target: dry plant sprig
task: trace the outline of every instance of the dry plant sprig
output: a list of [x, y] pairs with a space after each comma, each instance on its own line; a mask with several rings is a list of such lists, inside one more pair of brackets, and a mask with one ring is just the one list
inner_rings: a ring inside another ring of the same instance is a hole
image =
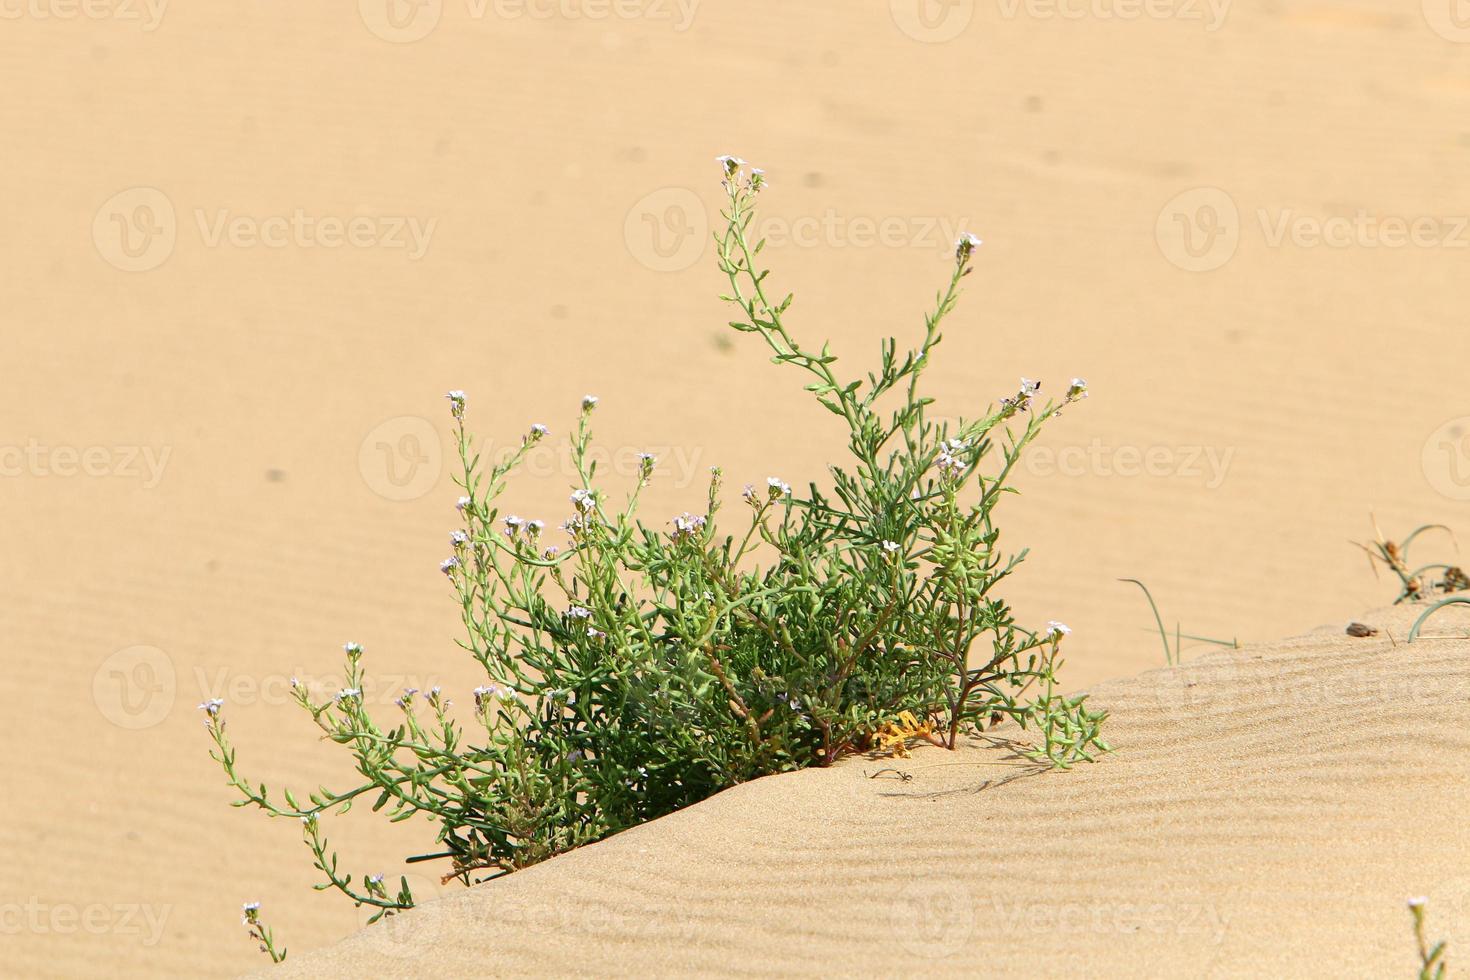
[[404, 692], [398, 721], [380, 724], [362, 703], [362, 648], [348, 644], [348, 688], [319, 705], [300, 687], [295, 698], [329, 740], [349, 750], [361, 781], [347, 790], [318, 789], [304, 805], [289, 791], [278, 799], [242, 777], [217, 703], [206, 711], [217, 758], [244, 806], [303, 821], [305, 841], [328, 888], [384, 916], [413, 905], [406, 883], [393, 895], [376, 879], [341, 874], [319, 823], [365, 799], [395, 822], [423, 815], [438, 825], [437, 848], [410, 861], [443, 860], [464, 884], [507, 873], [697, 802], [729, 786], [764, 775], [818, 765], [885, 743], [896, 750], [914, 736], [953, 749], [962, 733], [986, 731], [1008, 718], [1043, 735], [1034, 757], [1060, 769], [1108, 750], [1099, 729], [1106, 714], [1053, 692], [1066, 626], [1051, 622], [1038, 632], [1018, 624], [997, 589], [1026, 556], [1003, 550], [995, 512], [1023, 451], [1051, 418], [1088, 395], [1085, 382], [1074, 378], [1056, 402], [1040, 403], [1039, 383], [1023, 378], [1018, 390], [969, 420], [936, 421], [920, 385], [981, 241], [966, 234], [914, 350], [885, 340], [877, 369], [856, 380], [839, 375], [835, 354], [803, 345], [787, 320], [794, 297], [772, 299], [768, 271], [757, 266], [765, 242], [748, 237], [766, 175], [725, 156], [726, 228], [714, 238], [738, 332], [757, 335], [777, 362], [805, 373], [808, 389], [845, 427], [850, 459], [800, 493], [776, 476], [744, 487], [742, 517], [725, 519], [723, 473], [716, 467], [698, 509], [650, 526], [638, 516], [639, 498], [658, 462], [644, 455], [633, 485], [619, 501], [600, 483], [591, 447], [596, 396], [583, 397], [570, 445], [575, 472], [562, 546], [549, 545], [546, 522], [503, 513], [498, 502], [518, 467], [550, 431], [531, 425], [518, 450], [489, 466], [467, 432], [465, 393], [448, 393], [462, 471], [461, 527], [451, 533], [452, 555], [441, 564], [460, 606], [465, 648], [486, 673], [464, 723], [440, 692]]
[[[1440, 563], [1411, 567], [1408, 558], [1409, 547], [1422, 532], [1440, 530], [1448, 534], [1457, 552], [1458, 543], [1451, 528], [1440, 524], [1427, 524], [1413, 529], [1400, 544], [1387, 539], [1373, 516], [1375, 539], [1370, 543], [1352, 542], [1365, 552], [1376, 578], [1380, 566], [1391, 570], [1400, 582], [1400, 592], [1394, 601], [1396, 605], [1407, 601], [1416, 602], [1436, 593], [1452, 593], [1470, 588], [1470, 579], [1459, 566]], [[1442, 572], [1438, 579], [1428, 578], [1430, 572]]]

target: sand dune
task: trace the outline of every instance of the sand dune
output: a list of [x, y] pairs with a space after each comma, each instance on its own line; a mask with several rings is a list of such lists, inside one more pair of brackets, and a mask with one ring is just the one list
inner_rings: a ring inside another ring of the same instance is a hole
[[[436, 567], [455, 521], [443, 390], [466, 388], [477, 433], [501, 442], [539, 420], [563, 436], [584, 391], [602, 395], [597, 441], [611, 453], [660, 452], [669, 463], [644, 498], [655, 525], [693, 506], [706, 466], [723, 465], [733, 486], [775, 474], [800, 487], [843, 450], [842, 436], [789, 375], [730, 333], [703, 227], [719, 203], [713, 156], [736, 152], [769, 170], [772, 282], [796, 291], [792, 326], [838, 353], [854, 376], [874, 366], [881, 337], [915, 337], [961, 222], [987, 241], [930, 377], [942, 414], [968, 413], [1029, 378], [1088, 377], [1094, 396], [1043, 435], [1002, 515], [1003, 544], [1033, 551], [1006, 591], [1023, 623], [1070, 623], [1069, 686], [1138, 674], [1160, 658], [1133, 575], [1191, 632], [1268, 641], [1392, 597], [1349, 546], [1375, 509], [1389, 534], [1438, 519], [1465, 533], [1470, 486], [1466, 238], [1455, 217], [1470, 214], [1470, 43], [1448, 17], [1453, 0], [1146, 4], [1164, 16], [1113, 17], [1125, 4], [1069, 2], [1082, 16], [1045, 16], [1046, 3], [925, 3], [961, 16], [947, 40], [914, 20], [919, 0], [705, 0], [687, 23], [674, 2], [643, 0], [644, 17], [501, 16], [480, 0], [167, 4], [160, 23], [136, 18], [159, 3], [28, 0], [0, 5], [0, 197], [7, 219], [0, 250], [0, 704], [15, 745], [0, 820], [0, 974], [229, 977], [259, 964], [237, 921], [241, 902], [260, 900], [296, 958], [355, 933], [362, 922], [346, 903], [319, 893], [296, 827], [231, 809], [193, 705], [222, 696], [245, 769], [273, 786], [341, 782], [346, 763], [283, 697], [291, 674], [330, 687], [345, 640], [361, 641], [383, 687], [440, 683], [463, 698], [483, 678], [455, 645], [458, 616]], [[1279, 935], [1339, 966], [1370, 941], [1400, 953], [1400, 892], [1432, 889], [1412, 867], [1368, 897], [1322, 820], [1391, 821], [1374, 789], [1452, 797], [1434, 774], [1455, 726], [1421, 727], [1366, 704], [1302, 725], [1294, 707], [1236, 716], [1195, 687], [1180, 691], [1222, 719], [1217, 742], [1187, 713], [1119, 710], [1119, 753], [1102, 767], [959, 798], [977, 822], [931, 846], [913, 812], [945, 812], [902, 795], [972, 787], [973, 771], [932, 769], [897, 787], [862, 782], [859, 764], [733, 792], [754, 827], [767, 797], [876, 799], [892, 823], [860, 832], [882, 864], [848, 891], [814, 860], [841, 840], [827, 815], [786, 868], [727, 867], [747, 905], [717, 914], [772, 928], [728, 957], [709, 932], [683, 952], [707, 967], [837, 965], [796, 950], [802, 928], [887, 937], [894, 894], [987, 839], [973, 937], [993, 936], [992, 882], [1030, 898], [1067, 894], [1061, 865], [1012, 881], [1047, 838], [1012, 836], [1054, 829], [1087, 896], [1110, 894], [1089, 850], [1114, 835], [1183, 882], [1182, 848], [1205, 827], [1214, 873], [1257, 887], [1270, 856], [1322, 877], [1320, 908], [1280, 906]], [[218, 231], [221, 214], [247, 231], [299, 213], [316, 221], [411, 219], [434, 234], [420, 254], [407, 234], [334, 249], [295, 231], [282, 247]], [[352, 816], [333, 823], [333, 839], [356, 872], [399, 873], [433, 830]], [[1440, 239], [1401, 247], [1274, 236], [1360, 210], [1377, 219], [1430, 220]], [[709, 900], [643, 869], [586, 886], [694, 911]], [[554, 525], [564, 516], [569, 473], [549, 460], [511, 504]], [[762, 910], [761, 881], [800, 887], [809, 878], [840, 899], [794, 918]], [[1320, 760], [1354, 760], [1366, 799], [1356, 811], [1315, 811], [1353, 787], [1317, 784]], [[382, 37], [388, 5], [443, 17], [418, 40]], [[1357, 839], [1369, 869], [1424, 832], [1412, 824]], [[1302, 775], [1260, 788], [1251, 752], [1282, 752]], [[1143, 969], [1130, 944], [1168, 944], [1114, 933], [1100, 963]], [[524, 877], [530, 884], [630, 846], [621, 839]], [[910, 970], [943, 965], [891, 943], [874, 953]], [[1254, 806], [1277, 816], [1265, 841], [1235, 823]], [[1219, 951], [1270, 930], [1243, 911]], [[785, 842], [730, 821], [744, 852]], [[1035, 796], [1035, 830], [995, 804]], [[547, 939], [544, 964], [569, 964], [582, 946]], [[1181, 228], [1220, 266], [1197, 272]], [[1218, 240], [1178, 219], [1225, 216]], [[696, 813], [628, 838], [659, 840]], [[986, 941], [1002, 965], [1024, 944]], [[1040, 936], [1059, 950], [1097, 938]], [[1464, 849], [1446, 823], [1442, 853]], [[174, 234], [140, 237], [166, 216]], [[867, 232], [896, 222], [896, 242]]]
[[434, 901], [394, 922], [375, 925], [333, 948], [296, 957], [272, 977], [586, 974], [1098, 976], [1408, 976], [1416, 969], [1404, 898], [1429, 895], [1431, 927], [1470, 946], [1470, 832], [1464, 817], [1470, 771], [1470, 616], [1447, 615], [1426, 633], [1459, 636], [1402, 643], [1411, 611], [1400, 607], [1362, 618], [1385, 632], [1354, 640], [1337, 624], [1291, 640], [1213, 654], [1188, 664], [1098, 686], [1093, 697], [1112, 710], [1113, 755], [1067, 773], [1039, 773], [1005, 746], [973, 744], [955, 755], [927, 748], [902, 761], [851, 759], [834, 768], [763, 779], [521, 873]]

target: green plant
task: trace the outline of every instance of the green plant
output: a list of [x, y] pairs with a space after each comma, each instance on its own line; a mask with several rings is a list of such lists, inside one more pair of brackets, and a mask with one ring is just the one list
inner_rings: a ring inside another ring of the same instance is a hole
[[1442, 980], [1446, 975], [1446, 941], [1441, 941], [1431, 947], [1425, 938], [1424, 925], [1424, 916], [1426, 899], [1419, 897], [1410, 899], [1407, 903], [1413, 919], [1413, 927], [1420, 963], [1419, 980]]
[[638, 518], [638, 500], [658, 462], [645, 455], [636, 481], [619, 503], [599, 482], [590, 451], [596, 397], [583, 398], [570, 448], [576, 475], [564, 548], [550, 546], [545, 523], [503, 514], [497, 504], [512, 474], [549, 431], [536, 424], [507, 458], [487, 465], [466, 429], [465, 394], [448, 394], [462, 467], [461, 528], [452, 533], [453, 555], [442, 564], [461, 607], [465, 647], [488, 676], [474, 695], [472, 722], [461, 725], [441, 692], [404, 692], [399, 720], [381, 724], [362, 703], [362, 648], [347, 644], [347, 688], [319, 704], [300, 686], [294, 696], [330, 740], [349, 748], [361, 779], [353, 788], [277, 797], [242, 777], [217, 702], [205, 708], [214, 751], [242, 805], [297, 819], [326, 887], [386, 915], [413, 904], [406, 882], [393, 894], [377, 879], [342, 874], [322, 832], [322, 816], [366, 800], [398, 822], [422, 814], [438, 824], [438, 848], [409, 860], [443, 860], [464, 884], [502, 875], [706, 798], [727, 787], [762, 775], [817, 765], [916, 734], [953, 749], [962, 735], [1011, 720], [1044, 736], [1036, 756], [1062, 768], [1108, 748], [1099, 735], [1104, 714], [1053, 691], [1059, 652], [1068, 630], [1058, 622], [1037, 631], [1020, 626], [996, 590], [1026, 556], [1002, 551], [994, 515], [1016, 461], [1047, 421], [1088, 394], [1084, 381], [1073, 379], [1059, 402], [1038, 404], [1038, 383], [1023, 379], [1018, 391], [970, 421], [933, 422], [919, 387], [980, 241], [967, 235], [957, 243], [954, 266], [913, 351], [884, 341], [877, 371], [855, 380], [838, 375], [835, 355], [801, 345], [787, 326], [792, 296], [773, 300], [749, 230], [765, 174], [723, 157], [726, 229], [714, 239], [739, 331], [759, 337], [777, 363], [803, 371], [813, 396], [844, 424], [851, 461], [799, 494], [777, 477], [745, 487], [732, 533], [717, 529], [725, 514], [722, 473], [714, 468], [699, 510], [651, 527]]
[[1183, 639], [1239, 649], [1238, 639], [1222, 640], [1199, 636], [1183, 634], [1181, 625], [1176, 621], [1174, 645], [1171, 650], [1169, 639], [1169, 635], [1165, 628], [1161, 615], [1150, 591], [1144, 583], [1136, 579], [1126, 578], [1118, 580], [1137, 585], [1143, 592], [1155, 617], [1157, 629], [1164, 647], [1166, 658], [1166, 665], [1175, 666], [1180, 663]]

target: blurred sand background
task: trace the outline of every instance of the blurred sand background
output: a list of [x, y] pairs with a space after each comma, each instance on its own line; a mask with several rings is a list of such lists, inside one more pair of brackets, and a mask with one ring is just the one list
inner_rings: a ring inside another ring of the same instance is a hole
[[[829, 338], [851, 374], [869, 368], [883, 336], [915, 337], [961, 227], [986, 240], [929, 380], [943, 410], [961, 415], [1012, 391], [1023, 373], [1055, 389], [1082, 374], [1095, 394], [1049, 429], [1005, 511], [1005, 540], [1034, 550], [1008, 592], [1023, 620], [1071, 623], [1069, 683], [1078, 688], [1161, 664], [1142, 597], [1119, 576], [1142, 578], [1185, 631], [1263, 641], [1346, 619], [1393, 597], [1347, 540], [1433, 520], [1470, 531], [1470, 359], [1470, 16], [1449, 1], [1129, 6], [920, 0], [885, 2], [471, 2], [206, 5], [113, 0], [1, 3], [2, 314], [0, 695], [14, 748], [0, 828], [3, 974], [231, 975], [262, 963], [237, 922], [240, 902], [259, 899], [295, 954], [350, 935], [360, 918], [336, 896], [319, 895], [298, 828], [232, 809], [194, 705], [221, 696], [247, 772], [273, 786], [344, 782], [351, 774], [285, 697], [288, 676], [331, 690], [346, 639], [364, 644], [385, 705], [399, 685], [473, 687], [453, 601], [436, 567], [455, 522], [444, 389], [465, 388], [475, 429], [502, 444], [538, 421], [564, 436], [584, 391], [601, 395], [598, 437], [614, 462], [650, 448], [667, 461], [645, 513], [670, 516], [700, 501], [705, 468], [719, 463], [733, 486], [773, 474], [802, 485], [842, 446], [834, 421], [747, 337], [730, 334], [705, 231], [720, 199], [714, 155], [735, 152], [768, 169], [772, 280], [798, 293], [790, 322], [807, 339]], [[390, 873], [432, 841], [426, 823], [389, 828], [350, 815], [330, 829], [348, 867]], [[569, 476], [549, 457], [513, 500], [522, 515], [561, 521]]]

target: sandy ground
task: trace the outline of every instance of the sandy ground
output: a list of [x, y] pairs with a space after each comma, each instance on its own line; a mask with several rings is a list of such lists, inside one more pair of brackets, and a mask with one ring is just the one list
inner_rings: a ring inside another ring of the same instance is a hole
[[[477, 679], [454, 644], [457, 614], [437, 570], [453, 518], [444, 389], [468, 389], [474, 425], [500, 442], [538, 420], [564, 434], [584, 391], [602, 396], [599, 439], [614, 463], [651, 448], [669, 463], [647, 503], [656, 519], [698, 501], [704, 468], [719, 462], [735, 484], [777, 473], [794, 484], [818, 476], [841, 437], [793, 376], [729, 333], [704, 232], [719, 198], [712, 156], [735, 151], [769, 169], [766, 228], [777, 281], [799, 293], [792, 324], [866, 370], [887, 334], [915, 335], [960, 226], [987, 241], [931, 379], [942, 410], [959, 414], [1013, 390], [1021, 373], [1057, 387], [1081, 373], [1095, 396], [1056, 424], [1024, 467], [1005, 536], [1034, 550], [1010, 594], [1024, 620], [1071, 623], [1071, 685], [1136, 674], [1162, 661], [1145, 605], [1121, 576], [1142, 578], [1187, 631], [1260, 641], [1290, 635], [1392, 598], [1345, 539], [1367, 536], [1370, 508], [1391, 534], [1430, 519], [1470, 528], [1470, 401], [1464, 390], [1470, 195], [1470, 43], [1448, 3], [1165, 4], [1140, 17], [1106, 4], [958, 3], [923, 18], [905, 1], [532, 6], [446, 0], [390, 20], [383, 6], [32, 1], [0, 4], [0, 195], [8, 217], [0, 295], [1, 698], [14, 752], [0, 824], [1, 973], [230, 976], [259, 963], [237, 922], [240, 902], [261, 900], [295, 954], [337, 941], [360, 927], [357, 912], [320, 893], [295, 828], [231, 809], [193, 706], [223, 696], [246, 769], [257, 779], [306, 787], [350, 775], [284, 697], [290, 675], [330, 690], [344, 640], [363, 642], [384, 703], [400, 685], [467, 690]], [[1378, 735], [1338, 760], [1364, 781], [1403, 772], [1411, 799], [1443, 792], [1439, 731], [1365, 708], [1351, 719]], [[1410, 869], [1350, 878], [1335, 919], [1318, 905], [1281, 923], [1297, 956], [1324, 931], [1358, 921], [1402, 925], [1376, 901], [1415, 887]], [[1170, 811], [1169, 787], [1200, 771], [1164, 735], [1086, 776]], [[332, 833], [353, 868], [395, 873], [425, 834], [348, 817]], [[514, 502], [521, 513], [559, 521], [569, 477], [550, 455]], [[1311, 831], [1322, 806], [1310, 773], [1288, 768], [1270, 800]], [[1113, 818], [1068, 828], [1078, 854], [1131, 830]], [[1302, 866], [1335, 868], [1331, 842], [1281, 836]], [[1211, 854], [1258, 846], [1253, 830], [1211, 823]], [[1248, 757], [1204, 784], [1224, 799], [1253, 785]], [[1260, 722], [1220, 752], [1308, 737]], [[1056, 862], [1035, 880], [1088, 887], [1090, 872]], [[1047, 814], [1053, 778], [1008, 786]], [[999, 836], [969, 825], [943, 845], [977, 849]], [[892, 847], [921, 847], [912, 827], [892, 824]], [[847, 771], [800, 777], [821, 788], [851, 777]], [[1396, 768], [1415, 744], [1426, 762]]]
[[[369, 928], [331, 951], [306, 955], [275, 976], [668, 975], [1387, 977], [1413, 975], [1418, 968], [1403, 897], [1427, 894], [1437, 939], [1470, 909], [1470, 834], [1463, 817], [1470, 753], [1470, 640], [1402, 641], [1409, 618], [1400, 610], [1366, 617], [1388, 632], [1374, 639], [1350, 639], [1336, 626], [1288, 641], [1214, 654], [1191, 665], [1100, 685], [1094, 698], [1114, 711], [1114, 753], [1105, 763], [1064, 773], [1040, 772], [1005, 744], [975, 745], [955, 755], [930, 748], [897, 762], [860, 759], [743, 785], [672, 816]], [[1464, 615], [1430, 632], [1464, 634]]]

